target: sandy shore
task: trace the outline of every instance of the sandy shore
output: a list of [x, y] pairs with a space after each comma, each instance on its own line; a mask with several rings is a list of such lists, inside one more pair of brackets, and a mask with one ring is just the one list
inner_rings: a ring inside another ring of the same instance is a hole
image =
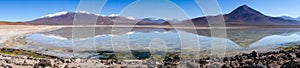
[[4, 45], [9, 44], [9, 39], [16, 38], [14, 37], [28, 34], [38, 32], [46, 31], [55, 29], [63, 27], [61, 26], [50, 26], [38, 25], [40, 26], [34, 25], [0, 25], [0, 43], [3, 43]]

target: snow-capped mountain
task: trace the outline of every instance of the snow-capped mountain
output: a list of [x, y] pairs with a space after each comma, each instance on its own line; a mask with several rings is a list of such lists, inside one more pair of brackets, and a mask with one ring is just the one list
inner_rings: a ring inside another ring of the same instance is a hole
[[282, 18], [289, 20], [295, 20], [300, 21], [300, 17], [296, 18], [295, 18], [288, 16], [279, 16]]
[[65, 12], [60, 12], [43, 16], [41, 18], [33, 20], [34, 21], [29, 21], [29, 23], [43, 25], [71, 25], [73, 24], [74, 16], [76, 19], [93, 18], [97, 18], [97, 20], [96, 24], [99, 25], [111, 25], [115, 23], [122, 24], [131, 24], [136, 23], [137, 25], [154, 24], [158, 24], [165, 23], [166, 21], [162, 19], [157, 20], [149, 19], [141, 19], [143, 20], [132, 18], [134, 17], [127, 17], [121, 16], [117, 14], [106, 15], [94, 14], [87, 12], [83, 11], [77, 12], [69, 12], [63, 11]]

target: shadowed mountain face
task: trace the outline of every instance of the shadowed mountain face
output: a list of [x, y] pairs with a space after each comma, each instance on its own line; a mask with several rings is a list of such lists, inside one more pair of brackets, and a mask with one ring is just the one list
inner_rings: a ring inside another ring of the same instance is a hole
[[[253, 9], [246, 5], [242, 5], [244, 6], [241, 6], [236, 9], [230, 13], [228, 14], [223, 15], [226, 23], [228, 25], [259, 25], [257, 26], [262, 25], [300, 25], [300, 22], [295, 20], [284, 19], [279, 17], [273, 17], [267, 16]], [[191, 20], [195, 23], [193, 24], [200, 25], [207, 25], [208, 23], [205, 17], [200, 17], [198, 18], [193, 19]], [[214, 17], [218, 17], [216, 16], [211, 16]]]

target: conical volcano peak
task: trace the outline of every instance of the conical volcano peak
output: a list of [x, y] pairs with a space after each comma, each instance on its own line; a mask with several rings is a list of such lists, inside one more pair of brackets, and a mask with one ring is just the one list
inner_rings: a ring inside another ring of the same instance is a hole
[[246, 5], [243, 5], [237, 8], [229, 14], [235, 14], [240, 13], [238, 14], [245, 13], [250, 13], [255, 14], [259, 14], [263, 15], [263, 14], [254, 9], [253, 9], [250, 7]]
[[240, 8], [248, 9], [251, 8], [247, 5], [244, 5], [240, 6]]

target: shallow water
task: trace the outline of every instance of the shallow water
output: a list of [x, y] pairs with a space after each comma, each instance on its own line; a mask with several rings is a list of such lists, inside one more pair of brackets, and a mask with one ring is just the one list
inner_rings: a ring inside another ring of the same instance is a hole
[[[171, 29], [149, 28], [134, 28], [130, 31], [118, 31], [114, 33], [111, 33], [112, 28], [95, 28], [95, 35], [91, 36], [86, 36], [74, 37], [72, 40], [72, 28], [63, 28], [56, 30], [47, 32], [31, 34], [27, 36], [26, 40], [32, 43], [28, 44], [32, 49], [39, 50], [43, 50], [47, 49], [52, 50], [71, 50], [76, 51], [111, 50], [134, 50], [145, 49], [160, 50], [164, 50], [160, 48], [166, 47], [168, 51], [179, 50], [202, 51], [210, 50], [212, 46], [211, 45], [211, 40], [215, 39], [226, 41], [226, 45], [217, 45], [223, 47], [225, 47], [226, 51], [233, 51], [248, 50], [266, 48], [272, 48], [284, 45], [285, 44], [294, 42], [298, 42], [300, 39], [299, 32], [300, 34], [300, 29], [294, 28], [267, 28], [245, 29], [233, 29], [227, 30], [227, 38], [222, 38], [214, 37], [210, 36], [210, 30], [195, 30], [198, 32], [194, 32], [191, 30], [179, 30]], [[83, 29], [91, 29], [89, 28], [80, 28]], [[124, 27], [119, 29], [125, 29]]]

